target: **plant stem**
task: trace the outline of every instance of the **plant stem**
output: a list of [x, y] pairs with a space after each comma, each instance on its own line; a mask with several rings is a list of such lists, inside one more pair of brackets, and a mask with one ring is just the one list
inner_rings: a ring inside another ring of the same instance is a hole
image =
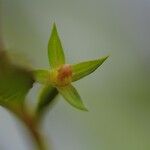
[[56, 103], [55, 99], [58, 94], [58, 93], [57, 89], [51, 86], [52, 85], [48, 85], [44, 87], [41, 92], [39, 97], [39, 101], [35, 110], [35, 116], [37, 120], [37, 121], [41, 121], [41, 120], [43, 117], [47, 109], [48, 108], [52, 108], [52, 106]]
[[28, 113], [27, 114], [27, 110], [23, 108], [22, 110], [19, 106], [15, 105], [2, 102], [0, 102], [0, 105], [6, 108], [16, 116], [24, 123], [30, 132], [32, 137], [32, 138], [36, 144], [37, 146], [37, 150], [46, 150], [45, 142], [44, 142], [41, 134], [40, 134], [36, 120]]
[[21, 120], [22, 118], [22, 120], [25, 124], [29, 130], [32, 136], [38, 147], [38, 150], [46, 150], [46, 147], [41, 134], [40, 133], [38, 127], [36, 123], [37, 123], [30, 115], [25, 112], [23, 112], [22, 115]]

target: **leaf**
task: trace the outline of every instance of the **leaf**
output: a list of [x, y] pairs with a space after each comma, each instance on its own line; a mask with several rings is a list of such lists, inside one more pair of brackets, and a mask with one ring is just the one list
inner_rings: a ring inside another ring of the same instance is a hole
[[82, 101], [80, 96], [76, 90], [72, 85], [67, 85], [69, 86], [61, 87], [57, 87], [58, 90], [69, 103], [76, 108], [82, 110], [87, 111], [87, 109], [84, 105]]
[[18, 103], [22, 103], [24, 101], [25, 97], [29, 90], [32, 86], [34, 81], [33, 77], [30, 71], [26, 69], [16, 66], [10, 64], [6, 66], [1, 64], [2, 68], [0, 68], [0, 101], [4, 101], [7, 102], [12, 101], [16, 101]]
[[56, 30], [56, 26], [54, 23], [50, 39], [48, 45], [48, 52], [49, 62], [52, 68], [55, 68], [60, 66], [60, 65], [65, 63], [65, 58], [63, 50], [60, 39], [58, 35], [57, 28]]
[[54, 87], [50, 86], [52, 85], [48, 85], [44, 87], [41, 92], [39, 98], [39, 100], [36, 111], [37, 111], [38, 115], [40, 114], [41, 115], [45, 109], [46, 108], [51, 104], [53, 103], [54, 99], [58, 94], [58, 90]]
[[48, 71], [46, 70], [34, 70], [33, 73], [35, 80], [36, 81], [42, 84], [47, 84], [49, 80], [49, 76], [50, 76]]
[[20, 67], [12, 64], [12, 63], [9, 59], [6, 52], [5, 51], [0, 49], [0, 105], [5, 104], [5, 105], [9, 103], [7, 102], [17, 102], [16, 104], [22, 103], [24, 100], [30, 88], [32, 88], [34, 81], [32, 74], [30, 70], [23, 68], [25, 67]]
[[109, 56], [105, 57], [95, 60], [84, 62], [82, 62], [78, 64], [72, 65], [73, 72], [72, 81], [75, 81], [80, 79], [90, 74], [96, 70], [108, 57]]

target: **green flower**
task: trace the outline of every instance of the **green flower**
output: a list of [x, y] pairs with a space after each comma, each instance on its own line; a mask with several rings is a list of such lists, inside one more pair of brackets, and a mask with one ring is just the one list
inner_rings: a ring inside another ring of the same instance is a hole
[[61, 95], [73, 106], [79, 109], [87, 111], [87, 109], [84, 105], [82, 101], [80, 96], [75, 88], [71, 83], [80, 79], [88, 75], [97, 69], [108, 57], [109, 56], [105, 57], [95, 60], [83, 62], [76, 64], [73, 65], [66, 63], [64, 52], [62, 47], [60, 39], [57, 31], [56, 26], [54, 23], [53, 27], [50, 39], [49, 38], [48, 49], [48, 54], [49, 62], [51, 69], [49, 70], [38, 70], [34, 71], [35, 80], [40, 83], [43, 84], [44, 84], [49, 87], [50, 85], [50, 89], [55, 88], [56, 88]]

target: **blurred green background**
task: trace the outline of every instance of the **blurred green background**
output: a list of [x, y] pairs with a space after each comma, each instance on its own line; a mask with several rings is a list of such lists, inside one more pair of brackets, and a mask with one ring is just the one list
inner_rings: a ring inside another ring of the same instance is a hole
[[[0, 8], [1, 14], [1, 22], [3, 37], [6, 46], [9, 51], [21, 54], [20, 60], [27, 58], [29, 64], [36, 68], [48, 68], [47, 45], [51, 29], [53, 22], [56, 22], [68, 62], [73, 63], [89, 59], [99, 58], [108, 54], [111, 56], [96, 72], [80, 81], [76, 82], [75, 85], [80, 93], [85, 104], [87, 105], [89, 112], [85, 112], [79, 111], [68, 105], [61, 96], [58, 96], [58, 101], [54, 108], [50, 110], [45, 117], [41, 128], [47, 138], [47, 144], [52, 145], [54, 150], [150, 150], [150, 56], [150, 0], [56, 0], [1, 0], [1, 4]], [[0, 107], [0, 150], [33, 150], [29, 135], [24, 135], [22, 128], [10, 114]], [[28, 103], [35, 104], [38, 93], [39, 84], [35, 86], [28, 95]]]

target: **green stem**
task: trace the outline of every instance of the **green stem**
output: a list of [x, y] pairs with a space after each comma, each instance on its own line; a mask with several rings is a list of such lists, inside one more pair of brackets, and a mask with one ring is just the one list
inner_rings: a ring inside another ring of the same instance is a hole
[[38, 150], [46, 150], [45, 144], [43, 140], [42, 135], [41, 135], [37, 126], [36, 121], [33, 120], [30, 115], [25, 112], [23, 113], [22, 114], [22, 118], [21, 116], [22, 122], [23, 120], [29, 130], [32, 136], [38, 147]]
[[51, 86], [52, 85], [48, 85], [44, 87], [41, 92], [39, 97], [39, 101], [35, 110], [35, 117], [39, 123], [39, 120], [40, 122], [43, 117], [48, 107], [50, 110], [55, 103], [56, 102], [55, 99], [58, 94], [58, 93], [57, 89]]
[[19, 109], [21, 108], [16, 105], [8, 104], [9, 103], [0, 102], [0, 105], [6, 108], [21, 120], [26, 126], [30, 132], [32, 137], [32, 138], [36, 144], [38, 149], [36, 150], [46, 150], [46, 147], [41, 134], [40, 133], [38, 128], [37, 123], [29, 113], [26, 113], [28, 112], [24, 109]]

